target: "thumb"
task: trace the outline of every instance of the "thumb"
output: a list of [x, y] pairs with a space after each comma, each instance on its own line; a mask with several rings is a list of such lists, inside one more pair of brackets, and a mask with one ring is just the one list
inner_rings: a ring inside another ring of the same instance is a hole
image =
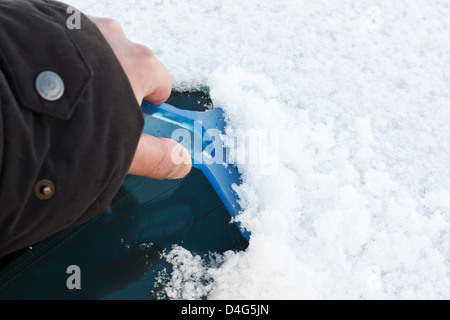
[[155, 179], [177, 179], [182, 178], [188, 174], [192, 167], [192, 163], [190, 155], [184, 147], [176, 141], [166, 138], [159, 138], [146, 134], [142, 134], [133, 160], [129, 170], [129, 174], [142, 176]]

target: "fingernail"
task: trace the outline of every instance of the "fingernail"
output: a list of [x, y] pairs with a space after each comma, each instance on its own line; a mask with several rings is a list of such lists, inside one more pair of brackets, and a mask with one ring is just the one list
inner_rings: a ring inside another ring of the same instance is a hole
[[179, 179], [183, 178], [189, 174], [191, 170], [192, 166], [190, 165], [186, 165], [188, 164], [184, 165], [185, 169], [184, 167], [183, 173], [180, 175]]
[[190, 156], [186, 153], [187, 154], [183, 154], [183, 156], [181, 160], [177, 161], [177, 164], [172, 172], [169, 176], [168, 179], [180, 179], [185, 177], [191, 171], [192, 165], [192, 161]]

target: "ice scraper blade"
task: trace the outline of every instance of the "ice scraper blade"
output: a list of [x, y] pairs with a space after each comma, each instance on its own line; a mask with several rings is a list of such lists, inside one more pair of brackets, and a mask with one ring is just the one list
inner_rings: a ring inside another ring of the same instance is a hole
[[[193, 166], [201, 170], [216, 192], [232, 218], [235, 218], [240, 212], [241, 208], [238, 202], [238, 196], [233, 187], [241, 182], [241, 178], [237, 167], [232, 163], [227, 163], [229, 152], [224, 142], [224, 129], [226, 124], [222, 108], [216, 108], [202, 112], [180, 109], [166, 103], [159, 105], [154, 105], [144, 100], [141, 106], [144, 114], [145, 124], [143, 132], [158, 137], [170, 138], [179, 142], [187, 149], [191, 156]], [[244, 237], [249, 240], [250, 234], [247, 230], [243, 229], [239, 222], [235, 221], [237, 226]]]

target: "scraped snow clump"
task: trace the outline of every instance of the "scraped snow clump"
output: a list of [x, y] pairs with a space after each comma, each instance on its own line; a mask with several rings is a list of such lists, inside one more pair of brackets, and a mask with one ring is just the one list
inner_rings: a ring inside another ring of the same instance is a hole
[[279, 133], [278, 143], [270, 144], [270, 158], [238, 166], [243, 175], [243, 184], [237, 188], [244, 208], [239, 221], [253, 233], [248, 248], [241, 252], [225, 252], [221, 265], [211, 265], [206, 260], [177, 247], [171, 257], [175, 271], [166, 295], [174, 299], [392, 299], [450, 299], [450, 110], [450, 5], [444, 1], [388, 1], [220, 0], [101, 1], [75, 0], [72, 4], [94, 15], [111, 16], [120, 21], [131, 39], [147, 44], [167, 66], [173, 75], [175, 89], [187, 91], [209, 86], [213, 104], [222, 106], [228, 118], [228, 129], [255, 129]]

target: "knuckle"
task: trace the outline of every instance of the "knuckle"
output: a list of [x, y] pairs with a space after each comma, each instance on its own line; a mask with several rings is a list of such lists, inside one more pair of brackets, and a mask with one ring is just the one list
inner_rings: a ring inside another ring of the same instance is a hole
[[108, 30], [113, 33], [120, 32], [124, 31], [123, 30], [121, 24], [116, 20], [112, 18], [101, 18], [101, 20], [100, 22], [104, 28]]
[[141, 61], [142, 63], [147, 64], [153, 64], [155, 61], [156, 57], [152, 50], [146, 46], [141, 44], [135, 44], [132, 49], [133, 51], [133, 55]]

